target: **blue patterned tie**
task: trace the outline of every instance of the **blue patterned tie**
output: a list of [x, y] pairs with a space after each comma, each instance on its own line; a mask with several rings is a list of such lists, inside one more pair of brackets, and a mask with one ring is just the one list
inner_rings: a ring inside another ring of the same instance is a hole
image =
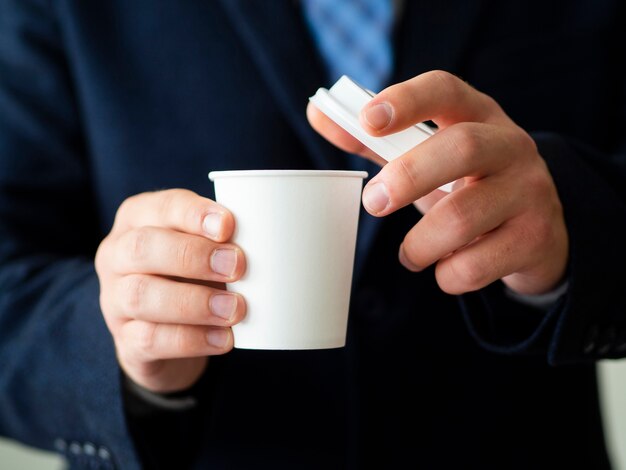
[[[394, 13], [393, 0], [301, 0], [304, 16], [320, 54], [325, 63], [331, 85], [342, 75], [347, 75], [371, 90], [377, 92], [388, 84], [393, 66], [391, 35]], [[359, 219], [359, 234], [356, 249], [355, 273], [358, 273], [362, 264], [367, 256], [367, 234], [372, 233], [372, 227], [380, 223], [380, 219], [365, 216], [363, 207], [362, 215]], [[347, 154], [347, 162], [350, 169], [367, 170], [371, 178], [379, 171], [376, 165], [361, 157]]]
[[343, 74], [348, 75], [362, 85], [374, 91], [378, 91], [387, 84], [391, 74], [393, 60], [391, 40], [391, 34], [393, 23], [393, 0], [302, 0], [304, 15], [320, 53], [326, 64], [332, 84]]

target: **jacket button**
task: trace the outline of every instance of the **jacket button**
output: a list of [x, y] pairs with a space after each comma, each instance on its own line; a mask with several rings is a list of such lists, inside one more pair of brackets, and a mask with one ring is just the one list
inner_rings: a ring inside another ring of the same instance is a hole
[[83, 451], [86, 455], [91, 456], [95, 456], [97, 452], [95, 445], [89, 442], [86, 442], [83, 446]]
[[71, 442], [69, 446], [69, 452], [72, 454], [76, 455], [80, 455], [82, 452], [82, 446], [77, 442]]
[[64, 453], [67, 449], [67, 443], [64, 439], [58, 438], [54, 440], [54, 448], [58, 451]]
[[110, 452], [104, 447], [100, 447], [98, 450], [98, 456], [103, 460], [109, 460], [111, 457]]

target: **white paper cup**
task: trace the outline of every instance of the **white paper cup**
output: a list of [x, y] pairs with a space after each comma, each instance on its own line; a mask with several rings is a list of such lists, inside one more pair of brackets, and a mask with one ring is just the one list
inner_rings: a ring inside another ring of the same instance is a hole
[[209, 177], [215, 184], [216, 200], [232, 212], [236, 221], [236, 229], [232, 241], [242, 248], [246, 257], [247, 269], [243, 279], [228, 285], [228, 289], [244, 296], [247, 306], [246, 318], [233, 328], [235, 347], [247, 349], [321, 349], [341, 347], [345, 345], [350, 295], [362, 185], [368, 173], [359, 171], [269, 170], [244, 171], [210, 172]]

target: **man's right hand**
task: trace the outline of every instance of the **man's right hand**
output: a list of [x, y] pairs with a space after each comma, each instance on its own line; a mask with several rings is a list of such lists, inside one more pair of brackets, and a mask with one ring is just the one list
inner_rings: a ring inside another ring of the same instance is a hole
[[113, 336], [120, 365], [130, 379], [151, 391], [164, 393], [183, 390], [194, 384], [206, 368], [208, 356], [222, 354], [233, 349], [233, 338], [230, 326], [242, 320], [245, 313], [245, 303], [242, 296], [225, 291], [225, 283], [237, 281], [245, 272], [245, 259], [241, 248], [227, 242], [233, 234], [235, 222], [231, 213], [213, 201], [186, 190], [174, 189], [136, 195], [125, 200], [118, 210], [113, 228], [101, 244], [96, 255], [95, 264], [101, 287], [100, 302], [106, 323]]

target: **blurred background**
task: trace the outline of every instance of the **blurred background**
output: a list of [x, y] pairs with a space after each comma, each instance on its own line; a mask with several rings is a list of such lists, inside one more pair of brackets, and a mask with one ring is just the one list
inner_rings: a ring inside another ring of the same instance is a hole
[[[600, 388], [607, 443], [615, 470], [626, 470], [626, 360], [619, 361], [603, 361], [599, 367]], [[12, 441], [0, 437], [0, 470], [59, 470], [64, 468], [64, 462], [56, 455], [25, 447]]]

